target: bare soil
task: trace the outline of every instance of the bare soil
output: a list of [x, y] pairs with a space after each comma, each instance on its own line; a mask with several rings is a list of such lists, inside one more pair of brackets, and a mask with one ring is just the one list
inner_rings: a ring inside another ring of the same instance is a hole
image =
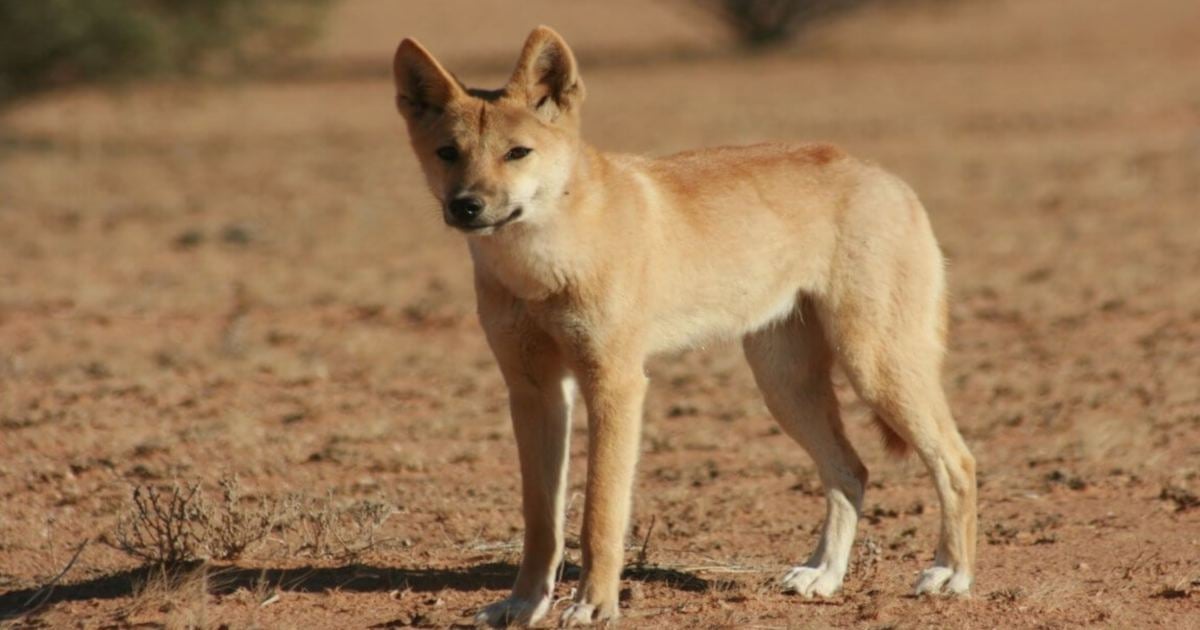
[[[965, 600], [912, 598], [908, 586], [933, 555], [938, 505], [920, 463], [887, 458], [861, 404], [842, 386], [848, 428], [873, 474], [845, 593], [825, 602], [778, 594], [774, 581], [809, 553], [824, 513], [811, 461], [771, 421], [733, 344], [653, 360], [622, 623], [628, 627], [1200, 627], [1200, 132], [1200, 4], [1183, 0], [965, 2], [855, 14], [786, 51], [750, 57], [735, 53], [722, 33], [681, 3], [347, 2], [341, 5], [309, 71], [227, 83], [188, 83], [54, 94], [4, 113], [0, 130], [0, 620], [15, 627], [443, 627], [467, 621], [477, 607], [503, 596], [515, 573], [521, 533], [517, 471], [502, 384], [476, 323], [464, 244], [441, 224], [394, 112], [387, 65], [398, 37], [416, 34], [472, 85], [498, 86], [532, 24], [552, 23], [577, 45], [589, 91], [585, 132], [604, 149], [660, 154], [697, 146], [770, 140], [829, 140], [897, 171], [923, 196], [949, 260], [954, 305], [945, 384], [980, 471], [980, 558], [974, 596]], [[295, 528], [281, 527], [234, 561], [191, 564], [172, 579], [107, 545], [136, 485], [198, 481], [215, 498], [218, 479], [237, 475], [251, 506], [294, 495], [340, 511], [365, 500], [387, 505], [391, 515], [375, 529], [332, 523], [329, 544], [317, 545]], [[586, 419], [578, 417], [573, 448], [568, 540], [577, 541]], [[577, 585], [579, 550], [570, 548], [560, 595]]]

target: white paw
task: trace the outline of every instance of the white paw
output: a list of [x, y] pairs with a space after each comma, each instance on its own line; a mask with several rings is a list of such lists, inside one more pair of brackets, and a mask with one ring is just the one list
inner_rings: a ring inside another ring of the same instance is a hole
[[551, 600], [548, 596], [535, 600], [510, 597], [487, 606], [478, 612], [474, 619], [474, 623], [478, 626], [507, 627], [512, 625], [525, 626], [535, 623], [545, 616], [551, 605]]
[[841, 589], [844, 573], [828, 567], [818, 567], [798, 566], [793, 568], [783, 577], [782, 584], [784, 591], [798, 594], [807, 598], [815, 596], [822, 597], [830, 597]]
[[972, 580], [971, 576], [967, 573], [943, 566], [935, 566], [922, 571], [914, 587], [915, 595], [965, 595], [969, 592]]
[[586, 626], [598, 622], [615, 619], [618, 615], [616, 607], [592, 604], [583, 602], [575, 602], [565, 609], [560, 618], [560, 627]]

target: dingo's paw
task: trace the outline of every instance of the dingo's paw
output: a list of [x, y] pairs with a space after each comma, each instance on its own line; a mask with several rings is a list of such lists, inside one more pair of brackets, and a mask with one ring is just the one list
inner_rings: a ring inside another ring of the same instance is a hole
[[844, 573], [824, 566], [818, 567], [798, 566], [791, 569], [781, 580], [784, 592], [796, 593], [807, 598], [815, 596], [822, 597], [830, 597], [841, 589]]
[[551, 599], [548, 595], [535, 600], [511, 597], [489, 605], [480, 610], [473, 620], [477, 626], [506, 627], [514, 625], [525, 626], [535, 623], [545, 616], [551, 605]]
[[935, 566], [923, 571], [918, 578], [914, 588], [915, 595], [968, 595], [972, 580], [972, 576], [964, 571], [956, 571], [950, 567], [940, 566]]
[[560, 627], [567, 627], [584, 626], [599, 622], [614, 620], [619, 615], [615, 601], [610, 604], [606, 603], [575, 602], [565, 609], [560, 619]]

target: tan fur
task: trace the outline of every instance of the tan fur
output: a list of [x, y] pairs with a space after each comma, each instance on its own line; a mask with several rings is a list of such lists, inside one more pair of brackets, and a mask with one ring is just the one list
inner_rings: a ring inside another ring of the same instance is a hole
[[[617, 616], [618, 588], [647, 380], [642, 366], [649, 355], [715, 340], [741, 338], [756, 379], [776, 420], [813, 456], [830, 504], [821, 541], [811, 558], [785, 576], [784, 587], [808, 595], [830, 596], [842, 586], [868, 472], [845, 437], [829, 373], [840, 362], [858, 394], [874, 409], [892, 449], [913, 448], [929, 468], [943, 506], [941, 536], [933, 567], [920, 575], [916, 591], [965, 593], [971, 584], [975, 536], [975, 463], [959, 435], [939, 383], [945, 321], [943, 262], [926, 215], [913, 192], [894, 176], [825, 144], [770, 144], [691, 151], [660, 159], [597, 152], [580, 139], [579, 119], [584, 90], [573, 55], [558, 34], [541, 26], [530, 35], [509, 85], [493, 92], [466, 89], [414, 41], [402, 41], [395, 58], [397, 100], [433, 194], [445, 204], [463, 194], [481, 198], [485, 207], [466, 236], [474, 265], [480, 320], [509, 388], [513, 424], [519, 447], [526, 529], [524, 557], [511, 597], [479, 612], [480, 624], [533, 623], [548, 613], [563, 546], [563, 508], [571, 405], [577, 388], [588, 410], [589, 447], [582, 539], [583, 577], [574, 602], [560, 618], [567, 626]], [[435, 156], [443, 146], [456, 147], [460, 157], [451, 163]], [[527, 157], [509, 160], [505, 153], [518, 146], [533, 149]]]

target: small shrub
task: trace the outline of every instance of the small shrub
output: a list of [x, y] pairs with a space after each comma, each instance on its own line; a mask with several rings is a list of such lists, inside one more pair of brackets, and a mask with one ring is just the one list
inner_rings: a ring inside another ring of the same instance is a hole
[[204, 547], [210, 558], [225, 561], [237, 559], [250, 547], [265, 538], [281, 520], [281, 505], [273, 501], [251, 507], [243, 505], [239, 481], [236, 476], [222, 478], [219, 483], [222, 491], [222, 501], [216, 508], [204, 510]]
[[377, 500], [361, 500], [345, 505], [336, 504], [331, 493], [320, 499], [295, 494], [282, 500], [266, 500], [253, 504], [243, 499], [238, 478], [234, 476], [220, 479], [221, 501], [213, 503], [206, 498], [198, 483], [161, 486], [139, 485], [134, 488], [129, 512], [120, 518], [111, 534], [103, 539], [105, 543], [148, 564], [170, 566], [201, 560], [231, 561], [240, 557], [250, 548], [277, 530], [286, 538], [299, 538], [297, 552], [319, 557], [353, 558], [377, 546], [377, 531], [395, 511], [391, 505]]
[[281, 522], [283, 505], [279, 502], [269, 502], [255, 506], [246, 506], [242, 500], [239, 481], [236, 476], [221, 478], [222, 501], [214, 505], [207, 500], [198, 483], [182, 485], [177, 482], [167, 486], [139, 485], [134, 488], [129, 512], [119, 519], [111, 535], [105, 538], [106, 543], [148, 564], [169, 566], [205, 559], [228, 561], [239, 557], [254, 544], [262, 540]]
[[110, 539], [105, 542], [129, 555], [150, 564], [161, 565], [175, 565], [196, 560], [205, 538], [204, 527], [207, 519], [199, 484], [182, 485], [175, 483], [167, 487], [138, 486], [133, 489], [131, 511], [119, 520]]
[[290, 517], [291, 523], [289, 528], [299, 534], [300, 542], [298, 552], [318, 557], [354, 557], [375, 547], [377, 543], [376, 532], [394, 512], [393, 507], [381, 501], [361, 500], [346, 506], [337, 506], [330, 493], [323, 499], [296, 496], [290, 497], [286, 511]]

